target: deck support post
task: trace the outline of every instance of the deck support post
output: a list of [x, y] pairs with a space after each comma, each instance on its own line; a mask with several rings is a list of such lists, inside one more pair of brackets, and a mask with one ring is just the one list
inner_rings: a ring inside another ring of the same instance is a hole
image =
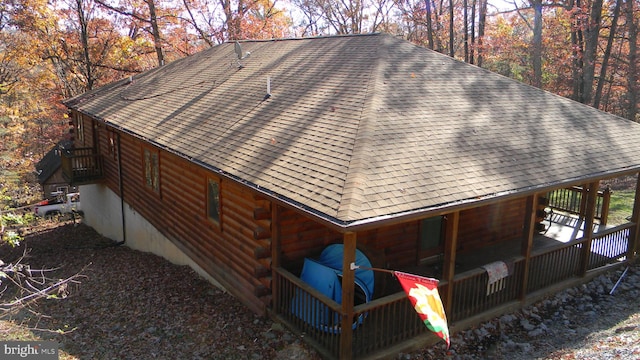
[[583, 242], [582, 255], [579, 272], [579, 277], [584, 277], [588, 269], [591, 249], [591, 243], [593, 236], [593, 229], [598, 188], [599, 182], [597, 181], [589, 184], [586, 188], [586, 195], [587, 197], [584, 218]]
[[521, 287], [519, 297], [521, 301], [525, 301], [528, 288], [528, 282], [532, 248], [533, 246], [533, 240], [536, 229], [536, 216], [539, 200], [539, 194], [534, 194], [527, 197], [526, 202], [526, 209], [523, 232], [523, 241], [521, 245], [521, 255], [525, 258], [524, 263], [524, 267], [522, 272]]
[[457, 211], [446, 215], [445, 244], [444, 258], [443, 277], [447, 282], [446, 293], [444, 303], [445, 312], [450, 312], [452, 308], [453, 290], [453, 282], [455, 274], [456, 250], [457, 248], [458, 232], [460, 212]]
[[340, 342], [340, 359], [352, 359], [352, 350], [353, 330], [352, 328], [354, 309], [355, 270], [350, 269], [351, 263], [355, 263], [356, 257], [356, 250], [357, 236], [355, 232], [348, 232], [343, 235], [344, 252], [343, 257], [342, 297], [342, 312]]
[[636, 252], [640, 250], [640, 173], [636, 173], [637, 179], [635, 193], [635, 197], [631, 221], [636, 225], [630, 230], [628, 247], [627, 254], [627, 262], [635, 259]]

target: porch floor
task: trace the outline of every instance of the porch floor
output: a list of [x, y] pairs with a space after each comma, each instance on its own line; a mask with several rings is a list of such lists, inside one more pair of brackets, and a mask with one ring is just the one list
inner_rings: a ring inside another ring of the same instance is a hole
[[[533, 242], [533, 250], [547, 249], [562, 245], [580, 238], [583, 236], [584, 222], [575, 215], [554, 212], [551, 216], [551, 221], [546, 219], [543, 224], [547, 226], [547, 231], [535, 235]], [[468, 253], [458, 253], [456, 260], [456, 273], [470, 270], [495, 261], [510, 259], [521, 255], [521, 241], [511, 241], [490, 246]], [[595, 223], [593, 231], [598, 231], [599, 225]]]

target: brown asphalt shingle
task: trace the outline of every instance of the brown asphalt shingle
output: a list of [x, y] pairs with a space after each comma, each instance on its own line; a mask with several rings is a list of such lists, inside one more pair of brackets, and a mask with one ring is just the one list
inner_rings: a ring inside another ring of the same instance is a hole
[[[239, 69], [233, 43], [224, 44], [134, 77], [131, 84], [124, 80], [66, 101], [67, 105], [91, 116], [117, 126], [288, 199], [339, 223], [344, 223], [555, 184], [561, 184], [596, 175], [639, 167], [640, 125], [467, 64], [386, 34], [353, 36], [242, 42], [243, 51], [252, 52]], [[265, 100], [267, 76], [271, 78], [271, 97]]]

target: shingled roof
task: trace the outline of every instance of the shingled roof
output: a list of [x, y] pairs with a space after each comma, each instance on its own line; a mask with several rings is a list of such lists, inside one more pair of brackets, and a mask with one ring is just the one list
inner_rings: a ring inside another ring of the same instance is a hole
[[[640, 167], [640, 125], [417, 46], [388, 34], [241, 42], [242, 50], [252, 53], [245, 60], [237, 60], [233, 43], [226, 43], [172, 63], [65, 101], [70, 107], [242, 181], [342, 225], [484, 199], [624, 172]], [[267, 78], [272, 92], [267, 97]]]
[[43, 184], [60, 168], [61, 164], [60, 149], [70, 148], [73, 143], [69, 140], [63, 140], [59, 142], [45, 154], [43, 158], [35, 165], [39, 184]]

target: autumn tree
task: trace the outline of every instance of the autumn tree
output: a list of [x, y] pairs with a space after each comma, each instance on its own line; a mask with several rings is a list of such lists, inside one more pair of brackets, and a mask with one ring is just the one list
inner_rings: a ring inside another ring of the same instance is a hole
[[[2, 75], [0, 86], [0, 178], [1, 198], [7, 197], [14, 203], [25, 203], [37, 193], [33, 165], [41, 156], [50, 139], [62, 136], [62, 130], [56, 120], [56, 98], [49, 90], [55, 78], [43, 62], [40, 49], [45, 39], [40, 38], [41, 31], [51, 25], [51, 21], [47, 17], [50, 13], [44, 1], [8, 1], [0, 5], [0, 71]], [[38, 29], [35, 33], [23, 31], [23, 29]]]
[[[161, 30], [162, 23], [170, 21], [178, 17], [172, 13], [176, 9], [164, 8], [158, 8], [155, 0], [94, 0], [105, 9], [116, 13], [124, 17], [123, 24], [128, 27], [130, 38], [135, 39], [139, 36], [143, 36], [147, 35], [150, 37], [157, 60], [157, 65], [161, 66], [165, 64], [164, 40]], [[144, 34], [139, 34], [141, 30]]]
[[[394, 7], [394, 0], [293, 0], [293, 4], [303, 13], [303, 36], [311, 36], [325, 34], [356, 34], [367, 33], [384, 29], [395, 31], [399, 28], [398, 24], [393, 24], [394, 20], [392, 14]], [[407, 4], [402, 4], [396, 0], [395, 6], [407, 6], [414, 10], [416, 4], [408, 3], [412, 0], [408, 0]], [[423, 0], [420, 0], [421, 5]]]
[[269, 0], [255, 0], [245, 12], [245, 17], [241, 20], [240, 31], [242, 38], [255, 39], [260, 39], [283, 38], [289, 36], [292, 20], [287, 16], [283, 10], [276, 7], [276, 2]]

